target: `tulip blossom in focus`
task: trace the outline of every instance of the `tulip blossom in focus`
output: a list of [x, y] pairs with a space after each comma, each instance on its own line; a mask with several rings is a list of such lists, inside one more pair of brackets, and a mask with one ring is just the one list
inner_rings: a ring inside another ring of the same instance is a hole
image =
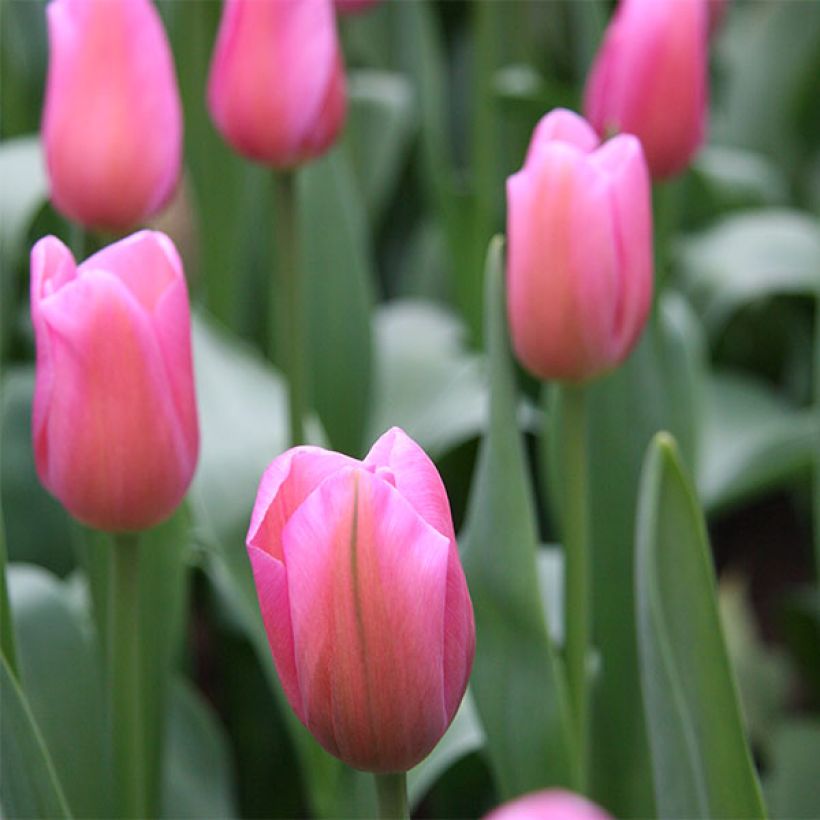
[[474, 627], [472, 607], [458, 554], [446, 491], [437, 470], [421, 448], [396, 427], [381, 436], [363, 462], [315, 447], [295, 447], [274, 460], [261, 480], [247, 540], [262, 615], [281, 683], [294, 711], [325, 749], [355, 768], [383, 773], [406, 771], [424, 758], [441, 738], [456, 713], [468, 681], [474, 653]]
[[585, 116], [602, 137], [617, 132], [631, 133], [640, 138], [652, 176], [661, 179], [676, 175], [685, 169], [704, 140], [707, 120], [708, 22], [708, 0], [621, 0], [589, 75], [585, 91]]
[[279, 168], [288, 168], [323, 153], [332, 145], [344, 122], [346, 103], [344, 70], [338, 41], [332, 0], [226, 0], [211, 66], [208, 88], [208, 103], [212, 117], [223, 136], [237, 152], [250, 159]]
[[532, 793], [506, 803], [486, 815], [485, 820], [611, 820], [610, 815], [593, 803], [581, 796], [567, 791], [555, 789]]
[[188, 294], [180, 259], [170, 239], [161, 233], [144, 231], [110, 245], [78, 265], [65, 245], [53, 236], [42, 239], [33, 247], [31, 258], [31, 308], [37, 351], [33, 422], [33, 442], [37, 470], [42, 483], [78, 520], [97, 528], [112, 531], [142, 530], [168, 517], [180, 503], [191, 481], [198, 455], [198, 427], [193, 378]]
[[616, 366], [626, 357], [640, 335], [650, 307], [652, 290], [652, 232], [649, 176], [639, 141], [631, 135], [620, 135], [599, 146], [598, 136], [580, 116], [560, 108], [545, 116], [535, 129], [522, 170], [507, 180], [508, 215], [507, 220], [508, 252], [507, 266], [508, 312], [514, 350], [524, 366], [541, 379], [583, 381]]
[[182, 114], [171, 51], [156, 8], [147, 0], [54, 0], [48, 6], [49, 61], [42, 129], [52, 200], [58, 210], [87, 227], [121, 231], [156, 213], [174, 193], [180, 174], [182, 138]]

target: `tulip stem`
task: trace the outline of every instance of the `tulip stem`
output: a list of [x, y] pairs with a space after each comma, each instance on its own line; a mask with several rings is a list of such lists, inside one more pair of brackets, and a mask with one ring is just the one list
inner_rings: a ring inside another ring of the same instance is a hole
[[288, 380], [288, 400], [290, 444], [296, 446], [305, 443], [304, 431], [306, 354], [303, 294], [303, 280], [300, 262], [295, 171], [284, 171], [276, 175], [275, 195], [276, 246], [277, 256], [275, 267], [277, 275], [272, 290], [271, 306], [273, 313], [271, 341], [271, 359], [275, 352]]
[[589, 639], [591, 599], [589, 591], [588, 518], [588, 496], [587, 475], [588, 469], [586, 398], [583, 386], [564, 384], [563, 389], [563, 441], [560, 446], [562, 450], [562, 480], [565, 488], [564, 503], [565, 605], [565, 656], [570, 699], [575, 720], [581, 784], [585, 786], [587, 763], [588, 699], [587, 659]]
[[137, 534], [117, 534], [110, 559], [109, 598], [108, 604], [109, 716], [116, 816], [126, 818], [147, 817], [146, 771], [143, 753], [143, 721], [141, 697], [140, 627], [140, 549]]
[[389, 819], [394, 820], [405, 820], [409, 817], [406, 782], [406, 773], [374, 774], [376, 784], [379, 810], [379, 817], [383, 820]]

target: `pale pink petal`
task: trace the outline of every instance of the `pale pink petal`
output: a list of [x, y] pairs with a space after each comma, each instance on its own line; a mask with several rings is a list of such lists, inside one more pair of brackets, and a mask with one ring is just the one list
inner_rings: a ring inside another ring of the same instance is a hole
[[563, 790], [553, 789], [532, 793], [506, 803], [486, 815], [485, 820], [611, 820], [610, 816], [602, 809], [582, 796]]
[[599, 144], [599, 137], [586, 120], [574, 112], [559, 108], [551, 111], [541, 118], [534, 131], [528, 149], [525, 165], [535, 158], [536, 154], [545, 147], [557, 141], [574, 146], [583, 153], [588, 153], [594, 150]]

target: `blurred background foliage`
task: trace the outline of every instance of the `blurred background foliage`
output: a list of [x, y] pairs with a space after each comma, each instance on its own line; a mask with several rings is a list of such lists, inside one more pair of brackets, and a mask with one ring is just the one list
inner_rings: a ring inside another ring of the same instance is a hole
[[[707, 517], [720, 586], [720, 611], [751, 743], [773, 817], [820, 816], [820, 601], [816, 580], [820, 530], [820, 1], [736, 0], [712, 43], [710, 140], [687, 173], [655, 192], [659, 294], [654, 318], [628, 364], [592, 387], [592, 477], [595, 646], [593, 796], [619, 816], [647, 816], [655, 812], [636, 638], [633, 551], [639, 470], [649, 438], [660, 428], [673, 431]], [[532, 128], [544, 112], [558, 105], [579, 109], [584, 79], [613, 6], [604, 0], [384, 1], [368, 13], [339, 20], [348, 71], [349, 113], [344, 139], [330, 154], [299, 172], [298, 191], [308, 301], [313, 438], [357, 456], [388, 426], [400, 424], [434, 456], [448, 486], [458, 530], [467, 521], [472, 555], [500, 520], [467, 513], [479, 442], [495, 418], [517, 419], [526, 436], [520, 460], [512, 462], [537, 489], [537, 531], [517, 533], [536, 551], [541, 594], [552, 612], [560, 592], [560, 556], [546, 545], [559, 540], [551, 506], [550, 455], [536, 447], [536, 433], [561, 417], [546, 418], [534, 382], [517, 372], [518, 396], [501, 406], [496, 389], [504, 376], [485, 354], [483, 269], [487, 242], [505, 226], [504, 179], [520, 167]], [[282, 377], [262, 356], [270, 331], [266, 299], [274, 253], [271, 174], [236, 157], [218, 137], [205, 111], [204, 82], [221, 6], [212, 0], [159, 0], [175, 54], [185, 113], [186, 174], [178, 196], [159, 222], [181, 249], [197, 311], [194, 342], [203, 449], [188, 508], [195, 538], [167, 560], [190, 580], [173, 591], [156, 584], [153, 614], [179, 611], [179, 629], [155, 621], [163, 645], [156, 650], [177, 671], [168, 697], [162, 811], [165, 817], [355, 815], [372, 810], [370, 784], [319, 753], [281, 700], [242, 543], [258, 479], [267, 462], [287, 445]], [[94, 565], [95, 544], [38, 484], [29, 443], [34, 344], [28, 313], [28, 249], [45, 232], [70, 238], [69, 225], [50, 208], [37, 134], [48, 58], [43, 1], [0, 0], [0, 268], [2, 377], [2, 510], [21, 681], [31, 713], [6, 708], [18, 690], [3, 668], [3, 722], [20, 719], [19, 740], [34, 761], [50, 761], [65, 794], [40, 795], [42, 812], [64, 800], [75, 816], [106, 816], [93, 613], [93, 589], [76, 570]], [[471, 695], [435, 754], [410, 775], [411, 797], [419, 817], [475, 817], [513, 789], [488, 751]], [[498, 429], [491, 447], [506, 447]]]

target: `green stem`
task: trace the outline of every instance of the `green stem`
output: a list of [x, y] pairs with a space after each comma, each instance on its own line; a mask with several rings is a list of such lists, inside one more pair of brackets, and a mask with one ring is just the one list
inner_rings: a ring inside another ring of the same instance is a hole
[[586, 399], [583, 386], [566, 384], [562, 388], [563, 419], [562, 478], [564, 489], [565, 607], [565, 652], [569, 692], [574, 714], [582, 786], [586, 785], [588, 717], [588, 693], [587, 662], [591, 614], [590, 577], [588, 546], [588, 498], [587, 475], [588, 470]]
[[5, 657], [11, 671], [16, 677], [18, 674], [16, 646], [9, 600], [6, 573], [7, 559], [2, 513], [0, 509], [0, 620], [0, 649]]
[[305, 388], [306, 363], [305, 316], [303, 300], [303, 280], [300, 263], [295, 176], [294, 172], [284, 171], [277, 175], [275, 189], [275, 213], [277, 246], [276, 275], [271, 295], [272, 326], [271, 341], [271, 359], [275, 351], [288, 380], [290, 445], [295, 446], [305, 442], [303, 422], [306, 407]]
[[86, 247], [87, 243], [86, 232], [83, 226], [76, 222], [70, 222], [70, 234], [69, 239], [72, 252], [78, 265], [86, 257]]
[[407, 820], [409, 816], [406, 782], [406, 773], [374, 774], [376, 784], [379, 812], [379, 819], [384, 820], [389, 819], [394, 820]]
[[110, 566], [108, 615], [109, 621], [108, 637], [109, 641], [108, 661], [109, 667], [110, 726], [115, 802], [118, 818], [143, 818], [147, 816], [146, 767], [144, 757], [143, 727], [139, 625], [140, 621], [140, 549], [137, 534], [119, 534], [114, 537]]

